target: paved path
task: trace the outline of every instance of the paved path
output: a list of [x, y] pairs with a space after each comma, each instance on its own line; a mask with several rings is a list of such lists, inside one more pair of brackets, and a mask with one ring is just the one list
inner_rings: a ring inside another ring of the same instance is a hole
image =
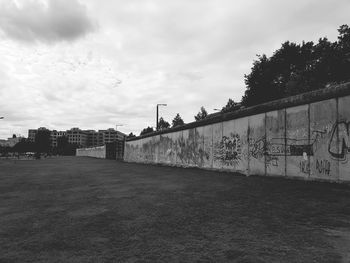
[[63, 157], [31, 161], [10, 161], [0, 160], [0, 262], [208, 262], [350, 262], [350, 186], [259, 177], [245, 177], [227, 173], [123, 163], [115, 161], [78, 157]]

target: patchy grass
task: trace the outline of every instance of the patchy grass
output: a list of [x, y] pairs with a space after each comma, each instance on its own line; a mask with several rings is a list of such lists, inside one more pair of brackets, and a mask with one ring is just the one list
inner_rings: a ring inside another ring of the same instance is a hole
[[123, 163], [106, 160], [72, 157], [63, 157], [32, 161], [12, 161], [0, 160], [0, 262], [219, 262], [350, 262], [350, 187], [346, 185], [289, 180], [261, 177], [245, 177], [227, 173]]

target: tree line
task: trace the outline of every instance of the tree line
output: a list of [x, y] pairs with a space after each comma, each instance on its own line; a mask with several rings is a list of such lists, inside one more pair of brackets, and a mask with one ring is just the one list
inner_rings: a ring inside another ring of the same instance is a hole
[[[221, 108], [221, 113], [231, 112], [244, 107], [248, 107], [302, 93], [324, 88], [334, 84], [344, 83], [350, 81], [350, 29], [348, 25], [341, 25], [338, 30], [338, 36], [337, 41], [331, 42], [325, 37], [319, 39], [317, 43], [310, 41], [299, 44], [294, 42], [286, 41], [269, 57], [265, 54], [261, 55], [257, 55], [257, 59], [253, 61], [253, 65], [250, 73], [244, 75], [244, 80], [246, 88], [240, 102], [236, 102], [230, 98], [225, 106]], [[202, 105], [199, 112], [194, 117], [195, 121], [199, 121], [208, 117], [208, 113]], [[176, 127], [185, 124], [178, 112], [172, 122], [172, 127]], [[161, 117], [159, 123], [160, 130], [164, 130], [170, 128], [170, 124]], [[153, 127], [147, 127], [141, 131], [140, 135], [154, 132]], [[136, 137], [131, 132], [128, 137]]]

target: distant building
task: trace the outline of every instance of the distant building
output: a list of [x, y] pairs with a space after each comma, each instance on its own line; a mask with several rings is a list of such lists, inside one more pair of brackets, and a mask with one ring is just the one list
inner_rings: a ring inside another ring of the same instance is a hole
[[59, 131], [53, 130], [50, 135], [51, 141], [51, 146], [53, 147], [57, 147], [58, 145], [58, 138], [61, 137], [66, 136], [67, 131]]
[[78, 145], [79, 148], [86, 147], [88, 146], [88, 133], [78, 128], [71, 128], [71, 129], [66, 131], [66, 136], [68, 137], [68, 141], [69, 143]]
[[12, 147], [14, 146], [24, 138], [25, 137], [18, 137], [14, 136], [11, 138], [9, 138], [6, 140], [1, 139], [0, 142], [0, 146], [5, 147]]
[[106, 130], [99, 130], [98, 133], [98, 142], [100, 145], [104, 145], [104, 144], [113, 142], [119, 140], [125, 140], [123, 139], [127, 136], [125, 134], [112, 128], [110, 128]]
[[37, 133], [38, 129], [29, 129], [28, 132], [28, 140], [31, 142], [35, 142], [35, 137]]
[[[113, 142], [117, 140], [124, 140], [127, 135], [112, 128], [105, 130], [97, 130], [99, 131], [91, 130], [82, 130], [76, 127], [66, 131], [60, 131], [54, 130], [50, 131], [51, 143], [51, 147], [58, 147], [58, 138], [64, 136], [68, 138], [69, 143], [78, 145], [78, 147], [92, 147], [105, 145], [107, 143]], [[38, 129], [28, 129], [28, 140], [35, 143], [35, 137], [39, 130], [47, 130], [46, 128], [42, 127]]]

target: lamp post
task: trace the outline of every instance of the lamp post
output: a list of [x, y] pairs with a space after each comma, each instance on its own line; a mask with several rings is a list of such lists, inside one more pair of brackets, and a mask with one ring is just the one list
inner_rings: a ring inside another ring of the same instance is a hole
[[158, 117], [159, 115], [159, 106], [167, 106], [167, 104], [157, 104], [156, 111], [156, 131], [160, 130], [159, 129]]

